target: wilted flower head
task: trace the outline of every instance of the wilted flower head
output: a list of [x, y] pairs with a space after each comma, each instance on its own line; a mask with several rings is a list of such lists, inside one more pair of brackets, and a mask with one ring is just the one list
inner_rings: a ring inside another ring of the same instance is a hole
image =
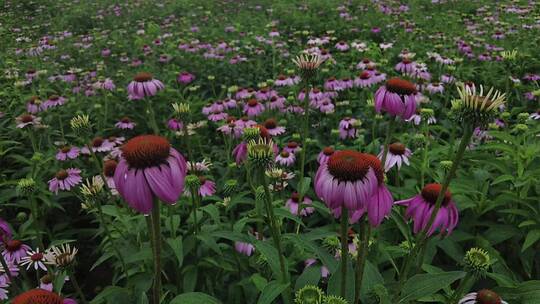
[[66, 267], [70, 266], [74, 262], [76, 254], [77, 254], [78, 250], [76, 247], [72, 247], [68, 244], [63, 244], [59, 246], [52, 246], [49, 250], [45, 255], [45, 260], [47, 264], [53, 265], [59, 267]]
[[316, 71], [324, 61], [322, 57], [316, 54], [302, 54], [298, 56], [292, 60], [299, 69], [304, 79], [308, 79], [314, 75]]
[[491, 88], [485, 93], [482, 85], [480, 85], [479, 89], [474, 85], [469, 85], [461, 83], [457, 88], [460, 98], [459, 100], [452, 102], [452, 110], [459, 122], [466, 123], [471, 123], [475, 126], [483, 126], [492, 121], [497, 109], [506, 102], [506, 94], [503, 94], [497, 90]]
[[86, 197], [87, 198], [91, 198], [95, 197], [102, 191], [104, 184], [103, 180], [102, 180], [101, 176], [97, 175], [92, 177], [92, 179], [86, 179], [86, 182], [82, 185], [80, 190], [82, 195]]
[[89, 130], [90, 128], [90, 123], [89, 116], [87, 115], [76, 115], [78, 116], [72, 118], [70, 121], [70, 125], [72, 129], [76, 132], [80, 132]]

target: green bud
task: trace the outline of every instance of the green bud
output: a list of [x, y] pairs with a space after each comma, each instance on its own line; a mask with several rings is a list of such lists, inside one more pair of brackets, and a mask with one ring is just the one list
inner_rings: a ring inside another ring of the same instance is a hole
[[520, 123], [521, 124], [516, 124], [514, 127], [513, 131], [518, 132], [516, 133], [521, 133], [525, 132], [529, 129], [527, 125]]
[[302, 288], [296, 292], [295, 297], [295, 303], [300, 304], [321, 304], [323, 299], [324, 293], [319, 287], [312, 285], [307, 285]]
[[248, 152], [248, 160], [253, 164], [262, 168], [266, 168], [274, 161], [273, 141], [260, 138], [257, 142], [255, 140], [251, 140], [248, 144], [247, 148]]
[[529, 118], [529, 113], [519, 113], [517, 117], [518, 122], [521, 123], [525, 123]]
[[343, 298], [338, 296], [332, 295], [325, 297], [323, 303], [326, 304], [348, 304], [348, 302]]
[[295, 133], [293, 134], [292, 135], [292, 139], [290, 140], [295, 141], [301, 141], [302, 137], [299, 133]]
[[501, 112], [501, 117], [503, 120], [507, 120], [511, 117], [511, 113], [507, 112], [503, 112], [502, 114]]
[[185, 183], [188, 189], [200, 189], [198, 188], [202, 185], [201, 184], [199, 177], [195, 175], [191, 174], [185, 177]]
[[38, 162], [42, 160], [43, 160], [44, 155], [43, 154], [39, 152], [35, 152], [32, 157], [31, 160], [33, 162]]
[[17, 213], [16, 217], [17, 221], [22, 222], [24, 222], [28, 219], [28, 215], [24, 212], [20, 212], [18, 213]]
[[17, 182], [16, 191], [19, 196], [27, 196], [33, 193], [36, 189], [36, 185], [35, 181], [31, 178], [23, 178], [25, 179], [21, 179]]
[[338, 248], [340, 245], [340, 241], [338, 237], [336, 236], [329, 236], [331, 237], [326, 237], [323, 241], [323, 246], [327, 247], [328, 248]]
[[483, 249], [477, 248], [472, 248], [467, 251], [463, 260], [464, 267], [466, 271], [471, 273], [477, 276], [485, 276], [491, 265], [491, 259], [487, 251]]
[[226, 196], [229, 196], [238, 191], [238, 181], [235, 179], [230, 179], [226, 181], [224, 186], [223, 191]]
[[439, 163], [439, 164], [442, 169], [446, 171], [450, 170], [451, 166], [452, 168], [453, 162], [449, 160], [444, 160]]
[[426, 108], [422, 108], [420, 111], [420, 114], [423, 120], [426, 120], [434, 116], [434, 112], [433, 109]]
[[408, 241], [404, 241], [399, 244], [399, 246], [400, 248], [407, 252], [411, 252], [414, 247], [414, 244], [412, 244]]
[[245, 128], [243, 134], [243, 139], [246, 141], [257, 140], [259, 137], [260, 139], [260, 132], [259, 128], [255, 127], [247, 127], [249, 128]]
[[332, 129], [331, 132], [331, 136], [334, 137], [338, 138], [340, 134], [338, 129]]

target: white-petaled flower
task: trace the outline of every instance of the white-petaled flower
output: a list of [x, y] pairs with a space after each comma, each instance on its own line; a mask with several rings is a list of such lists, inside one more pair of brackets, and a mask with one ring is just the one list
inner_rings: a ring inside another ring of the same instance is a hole
[[475, 85], [467, 85], [462, 83], [457, 86], [458, 93], [463, 106], [473, 110], [483, 112], [487, 112], [495, 109], [502, 105], [506, 102], [506, 94], [492, 88], [489, 89], [485, 95], [484, 92], [484, 88], [480, 84], [479, 91]]
[[473, 292], [466, 295], [457, 303], [460, 304], [490, 304], [494, 303], [501, 304], [507, 304], [509, 303], [503, 300], [499, 295], [492, 291], [487, 289], [484, 289], [477, 292]]
[[77, 254], [78, 250], [76, 247], [72, 247], [68, 244], [63, 244], [59, 246], [54, 246], [49, 249], [47, 253], [45, 253], [45, 263], [59, 267], [66, 267], [70, 265], [74, 262], [76, 254]]
[[27, 250], [27, 256], [24, 256], [21, 260], [20, 265], [22, 266], [27, 265], [26, 269], [28, 270], [33, 266], [34, 270], [38, 270], [38, 268], [42, 269], [43, 271], [47, 271], [47, 269], [45, 265], [45, 255], [44, 253], [39, 251], [39, 247], [35, 251], [31, 250]]
[[322, 57], [317, 54], [302, 54], [293, 59], [293, 61], [297, 67], [303, 71], [313, 71], [319, 68], [319, 66], [325, 61]]
[[211, 162], [205, 159], [202, 160], [204, 161], [198, 162], [188, 162], [187, 165], [188, 171], [193, 172], [207, 172], [209, 171], [212, 164]]

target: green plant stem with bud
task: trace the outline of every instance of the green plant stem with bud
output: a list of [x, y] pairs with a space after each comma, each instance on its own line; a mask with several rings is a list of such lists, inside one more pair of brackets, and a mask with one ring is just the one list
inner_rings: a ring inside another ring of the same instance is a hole
[[348, 208], [342, 207], [340, 236], [341, 240], [341, 281], [340, 296], [344, 298], [346, 297], [347, 268], [348, 248]]
[[276, 248], [279, 259], [281, 275], [281, 283], [288, 285], [288, 286], [282, 294], [284, 302], [285, 304], [291, 303], [291, 294], [292, 292], [290, 287], [289, 276], [286, 269], [285, 259], [283, 253], [283, 248], [281, 242], [281, 233], [279, 228], [274, 214], [270, 191], [268, 187], [268, 182], [265, 173], [264, 169], [259, 168], [261, 185], [264, 190], [264, 200], [269, 223], [272, 236], [275, 248]]
[[369, 242], [371, 234], [371, 227], [368, 222], [367, 218], [363, 218], [359, 224], [360, 228], [361, 238], [361, 242], [358, 255], [357, 256], [356, 270], [355, 287], [355, 299], [353, 303], [360, 303], [360, 292], [363, 280], [363, 275], [368, 254], [369, 246]]
[[443, 182], [432, 212], [429, 220], [425, 228], [417, 235], [415, 245], [411, 254], [407, 258], [404, 265], [402, 274], [401, 272], [397, 291], [400, 292], [404, 283], [407, 278], [413, 264], [418, 268], [417, 262], [421, 265], [422, 263], [428, 238], [429, 238], [428, 233], [434, 223], [436, 216], [442, 205], [443, 199], [451, 181], [452, 180], [463, 157], [465, 150], [469, 143], [473, 133], [473, 126], [469, 124], [464, 126], [464, 133], [457, 151], [453, 160], [452, 165]]

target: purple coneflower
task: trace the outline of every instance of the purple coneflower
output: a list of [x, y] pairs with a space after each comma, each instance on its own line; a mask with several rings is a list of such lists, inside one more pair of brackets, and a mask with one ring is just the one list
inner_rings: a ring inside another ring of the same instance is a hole
[[338, 50], [343, 52], [348, 51], [350, 47], [349, 46], [345, 41], [342, 41], [338, 42], [335, 46], [337, 50], [338, 48]]
[[285, 147], [284, 146], [284, 150], [290, 153], [294, 153], [293, 154], [297, 152], [301, 149], [298, 144], [297, 142], [293, 141], [289, 141]]
[[332, 147], [325, 147], [319, 154], [317, 158], [318, 161], [320, 165], [321, 165], [327, 162], [330, 157], [335, 151], [336, 150]]
[[[413, 218], [414, 225], [413, 230], [415, 234], [425, 229], [433, 211], [438, 196], [442, 188], [442, 184], [433, 183], [425, 185], [420, 194], [408, 199], [396, 202], [395, 204], [407, 206], [406, 215], [407, 218]], [[430, 229], [427, 233], [431, 236], [438, 228], [443, 233], [450, 234], [457, 225], [459, 218], [458, 210], [455, 204], [452, 200], [450, 191], [446, 191], [442, 204]]]
[[210, 180], [203, 176], [199, 176], [200, 185], [199, 190], [199, 195], [202, 197], [210, 196], [214, 194], [216, 191], [216, 185], [214, 181]]
[[430, 83], [426, 86], [426, 90], [431, 94], [435, 94], [440, 93], [442, 94], [444, 92], [444, 88], [441, 83]]
[[183, 71], [185, 72], [180, 72], [177, 77], [177, 82], [181, 84], [188, 84], [195, 80], [195, 76], [193, 74]]
[[35, 303], [44, 304], [78, 304], [75, 300], [68, 298], [63, 298], [59, 295], [53, 292], [47, 290], [41, 289], [33, 289], [24, 292], [20, 294], [13, 299], [11, 303], [14, 304], [31, 304]]
[[152, 96], [156, 95], [158, 91], [164, 89], [164, 84], [160, 81], [153, 78], [152, 74], [145, 72], [138, 72], [128, 86], [127, 88], [130, 100], [139, 100], [145, 97]]
[[177, 119], [176, 118], [172, 118], [167, 121], [167, 126], [170, 130], [177, 131], [183, 129], [183, 123]]
[[369, 71], [362, 71], [354, 80], [354, 85], [358, 87], [363, 88], [372, 86], [375, 82], [376, 79], [375, 79]]
[[532, 119], [536, 120], [540, 120], [540, 109], [535, 112], [531, 114], [530, 114], [529, 118]]
[[408, 58], [403, 58], [402, 61], [395, 66], [395, 69], [400, 72], [404, 74], [411, 74], [415, 71], [416, 67], [416, 63]]
[[466, 295], [457, 303], [460, 304], [508, 304], [508, 302], [504, 301], [498, 294], [488, 289], [484, 289], [477, 292], [473, 292]]
[[85, 146], [81, 148], [81, 153], [86, 154], [91, 154], [90, 150], [91, 148], [94, 153], [99, 152], [107, 152], [111, 151], [114, 147], [115, 143], [103, 138], [104, 137], [96, 137], [92, 140], [91, 145], [91, 147]]
[[41, 101], [38, 96], [33, 96], [29, 98], [26, 105], [27, 112], [31, 114], [35, 114], [43, 110]]
[[20, 116], [19, 116], [15, 119], [17, 123], [16, 127], [19, 128], [24, 128], [28, 126], [37, 126], [41, 125], [41, 117], [37, 117], [31, 114], [24, 114]]
[[4, 220], [0, 218], [0, 241], [5, 241], [12, 238], [12, 231], [8, 223]]
[[380, 87], [375, 94], [375, 110], [379, 113], [383, 110], [393, 116], [398, 116], [405, 120], [410, 118], [415, 113], [416, 109], [417, 90], [415, 85], [408, 81], [398, 78], [391, 78], [386, 83], [386, 85]]
[[19, 240], [10, 240], [4, 243], [4, 249], [2, 252], [2, 254], [5, 260], [13, 262], [14, 264], [18, 264], [21, 262], [22, 258], [28, 255], [27, 252], [31, 250], [29, 246], [23, 243]]
[[258, 102], [257, 99], [250, 99], [244, 106], [243, 112], [249, 117], [252, 117], [260, 115], [264, 110], [265, 108], [263, 104]]
[[275, 159], [276, 163], [280, 164], [280, 165], [289, 167], [293, 165], [295, 161], [295, 157], [294, 153], [286, 152], [288, 151], [283, 150], [279, 155], [277, 155]]
[[353, 138], [357, 137], [357, 129], [354, 127], [357, 120], [353, 118], [347, 117], [346, 117], [340, 121], [339, 126], [339, 137], [342, 139]]
[[124, 117], [114, 125], [118, 128], [121, 129], [132, 129], [134, 128], [136, 124], [134, 122], [133, 123], [129, 117]]
[[82, 177], [80, 176], [81, 170], [76, 168], [70, 168], [66, 170], [62, 169], [56, 173], [55, 177], [48, 181], [50, 191], [56, 194], [58, 193], [58, 190], [64, 190], [69, 191], [73, 187], [77, 185], [82, 181]]
[[[397, 165], [398, 169], [399, 170], [404, 162], [407, 165], [409, 165], [409, 158], [412, 154], [411, 149], [406, 148], [404, 144], [397, 142], [389, 145], [386, 158], [384, 168], [385, 166], [385, 172], [388, 172], [393, 166]], [[384, 147], [381, 147], [381, 151], [377, 157], [382, 160], [384, 151]]]
[[316, 210], [312, 207], [304, 206], [307, 205], [311, 205], [313, 201], [309, 198], [305, 196], [303, 198], [302, 205], [300, 208], [300, 201], [299, 203], [300, 198], [299, 194], [295, 191], [291, 196], [286, 202], [285, 206], [289, 209], [292, 214], [296, 215], [307, 216], [311, 214]]
[[60, 161], [65, 161], [69, 159], [75, 159], [79, 156], [80, 152], [80, 148], [73, 146], [65, 146], [61, 148], [60, 148], [57, 153], [56, 155], [56, 159]]
[[65, 104], [65, 103], [67, 99], [61, 96], [57, 95], [52, 95], [42, 104], [42, 108], [45, 109], [53, 108], [61, 105]]
[[0, 300], [6, 300], [10, 297], [8, 297], [9, 289], [9, 278], [6, 277], [8, 276], [0, 276]]
[[114, 175], [114, 181], [118, 191], [131, 207], [144, 214], [148, 214], [152, 209], [155, 196], [166, 203], [175, 204], [183, 190], [187, 168], [185, 159], [178, 151], [171, 147], [167, 139], [156, 135], [141, 135], [131, 139], [122, 146], [122, 155]]
[[335, 216], [340, 216], [342, 208], [347, 208], [352, 216], [355, 212], [362, 214], [367, 211], [368, 217], [372, 226], [378, 226], [386, 216], [390, 213], [393, 202], [392, 196], [384, 184], [384, 175], [380, 161], [376, 156], [349, 150], [335, 151], [330, 157], [326, 163], [321, 164], [316, 174], [315, 181], [315, 190], [317, 194], [333, 212]]
[[275, 136], [283, 134], [285, 132], [285, 128], [278, 125], [275, 119], [271, 118], [270, 118], [266, 120], [263, 125], [271, 136]]
[[253, 253], [255, 249], [255, 248], [252, 244], [243, 242], [236, 241], [234, 245], [237, 252], [247, 256], [251, 256]]

